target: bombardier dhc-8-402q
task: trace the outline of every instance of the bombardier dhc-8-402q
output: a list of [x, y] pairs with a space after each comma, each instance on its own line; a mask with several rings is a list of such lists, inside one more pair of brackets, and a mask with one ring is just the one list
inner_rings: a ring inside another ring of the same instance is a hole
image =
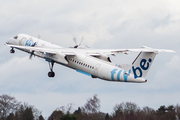
[[[30, 58], [33, 56], [37, 56], [42, 58], [49, 62], [50, 71], [48, 74], [49, 77], [53, 77], [56, 75], [53, 71], [54, 62], [55, 63], [60, 64], [73, 69], [77, 71], [78, 72], [85, 74], [92, 77], [93, 78], [99, 78], [105, 80], [112, 81], [127, 82], [131, 82], [142, 83], [147, 81], [145, 78], [156, 55], [160, 52], [176, 52], [172, 50], [159, 49], [155, 49], [148, 47], [145, 46], [137, 49], [93, 49], [86, 47], [78, 45], [77, 45], [72, 48], [64, 48], [60, 46], [44, 41], [38, 38], [33, 37], [25, 34], [20, 34], [16, 36], [11, 38], [4, 44], [11, 47], [10, 53], [14, 53], [16, 48], [17, 49], [26, 52], [30, 54]], [[132, 65], [122, 64], [119, 65], [112, 63], [108, 55], [114, 55], [118, 53], [122, 53], [126, 54], [129, 52], [140, 52], [133, 62]], [[75, 42], [77, 41], [74, 38]]]

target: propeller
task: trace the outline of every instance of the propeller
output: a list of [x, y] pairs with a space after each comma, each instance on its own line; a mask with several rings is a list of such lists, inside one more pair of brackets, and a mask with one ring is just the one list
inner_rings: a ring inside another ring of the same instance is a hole
[[79, 48], [77, 47], [81, 46], [82, 43], [84, 39], [84, 37], [82, 37], [80, 42], [78, 46], [76, 38], [73, 38], [74, 41], [76, 45], [75, 44], [74, 48]]
[[[32, 52], [31, 51], [29, 59], [32, 59], [32, 55], [33, 56], [35, 51], [33, 49]], [[32, 44], [31, 47], [34, 47], [37, 43], [36, 42]], [[33, 38], [30, 38], [32, 41], [33, 43]]]
[[82, 37], [79, 45], [80, 47], [84, 39], [83, 35]]
[[33, 54], [34, 56], [34, 51], [32, 51], [30, 55], [29, 59], [32, 59]]

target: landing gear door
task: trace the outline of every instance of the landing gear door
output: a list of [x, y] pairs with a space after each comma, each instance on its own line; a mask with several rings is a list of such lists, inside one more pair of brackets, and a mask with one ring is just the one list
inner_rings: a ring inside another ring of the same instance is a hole
[[97, 64], [95, 67], [94, 71], [94, 75], [97, 76], [98, 76], [98, 75], [100, 64]]

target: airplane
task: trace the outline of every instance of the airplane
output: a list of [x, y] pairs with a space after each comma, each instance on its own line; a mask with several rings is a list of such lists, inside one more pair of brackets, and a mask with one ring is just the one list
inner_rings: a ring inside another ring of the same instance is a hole
[[[50, 72], [48, 72], [48, 76], [54, 78], [55, 74], [53, 70], [54, 63], [62, 65], [73, 69], [81, 73], [92, 77], [93, 78], [99, 78], [107, 81], [124, 82], [144, 83], [147, 82], [146, 76], [151, 66], [156, 55], [160, 52], [176, 52], [172, 50], [162, 49], [155, 49], [145, 46], [140, 47], [142, 48], [130, 49], [94, 49], [79, 45], [77, 45], [76, 40], [77, 39], [74, 39], [76, 46], [70, 48], [66, 48], [53, 44], [32, 36], [25, 34], [19, 34], [14, 37], [10, 38], [6, 43], [5, 45], [9, 46], [11, 48], [10, 53], [15, 53], [15, 49], [17, 49], [30, 54], [30, 58], [31, 60], [32, 56], [37, 56], [44, 59], [49, 63]], [[124, 64], [115, 64], [111, 62], [110, 57], [108, 57], [108, 55], [112, 55], [114, 56], [119, 53], [123, 53], [126, 54], [130, 52], [140, 52], [138, 55], [132, 63], [132, 65]]]

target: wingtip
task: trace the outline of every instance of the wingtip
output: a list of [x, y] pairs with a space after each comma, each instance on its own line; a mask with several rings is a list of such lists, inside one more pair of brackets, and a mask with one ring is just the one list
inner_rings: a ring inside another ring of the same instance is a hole
[[176, 51], [172, 50], [172, 52], [176, 53]]
[[176, 51], [172, 50], [164, 50], [164, 52], [176, 53]]

